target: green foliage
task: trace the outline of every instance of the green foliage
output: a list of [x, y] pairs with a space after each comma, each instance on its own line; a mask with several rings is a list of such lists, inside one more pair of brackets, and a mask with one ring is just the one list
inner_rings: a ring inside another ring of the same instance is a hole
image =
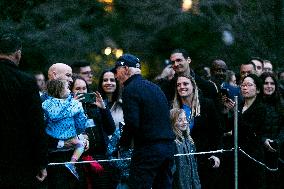
[[[132, 53], [138, 56], [143, 62], [143, 72], [150, 78], [155, 77], [162, 68], [164, 60], [168, 58], [171, 50], [178, 47], [186, 48], [191, 55], [193, 68], [197, 68], [201, 65], [210, 65], [211, 61], [216, 58], [224, 59], [231, 69], [238, 70], [240, 63], [247, 61], [250, 56], [257, 56], [271, 60], [275, 67], [283, 67], [282, 61], [283, 51], [283, 2], [279, 0], [266, 1], [262, 0], [209, 0], [193, 0], [194, 5], [191, 11], [181, 12], [181, 0], [158, 0], [154, 1], [148, 0], [114, 0], [111, 11], [106, 11], [110, 5], [94, 0], [73, 0], [51, 1], [41, 0], [15, 1], [0, 0], [1, 15], [0, 32], [12, 31], [22, 37], [24, 43], [22, 68], [26, 70], [47, 69], [50, 64], [57, 62], [71, 63], [76, 60], [86, 59], [90, 61], [97, 76], [103, 69], [111, 67], [116, 58], [113, 54], [107, 56], [103, 54], [103, 50], [108, 46], [112, 48], [122, 48], [125, 53]], [[230, 44], [225, 44], [221, 37], [226, 29], [233, 35], [234, 42]]]

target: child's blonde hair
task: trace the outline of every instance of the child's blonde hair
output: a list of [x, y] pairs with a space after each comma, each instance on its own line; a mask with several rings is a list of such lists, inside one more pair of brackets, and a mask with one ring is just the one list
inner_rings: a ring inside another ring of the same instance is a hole
[[190, 133], [189, 124], [187, 127], [184, 133], [178, 128], [177, 124], [179, 116], [183, 113], [185, 114], [185, 111], [182, 109], [178, 108], [174, 108], [170, 110], [170, 117], [172, 128], [176, 136], [176, 140], [177, 142], [181, 142], [185, 139], [187, 139], [194, 143], [192, 137], [191, 138]]

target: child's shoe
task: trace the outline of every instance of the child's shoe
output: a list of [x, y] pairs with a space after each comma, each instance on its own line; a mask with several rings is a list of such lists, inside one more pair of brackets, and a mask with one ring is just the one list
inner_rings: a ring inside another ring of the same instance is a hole
[[70, 163], [66, 163], [65, 166], [66, 167], [67, 167], [70, 172], [79, 180], [79, 176], [76, 170], [76, 169], [75, 165]]

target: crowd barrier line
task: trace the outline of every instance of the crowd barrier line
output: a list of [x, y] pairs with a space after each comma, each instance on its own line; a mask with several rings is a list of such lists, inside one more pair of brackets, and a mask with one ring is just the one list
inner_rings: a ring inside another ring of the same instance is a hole
[[[87, 161], [69, 162], [63, 162], [53, 163], [49, 163], [48, 166], [52, 166], [70, 164], [85, 164], [95, 162], [107, 162], [124, 161], [128, 161], [132, 159], [130, 158], [119, 158], [115, 159], [107, 159], [97, 160]], [[226, 150], [222, 149], [213, 151], [199, 152], [191, 153], [179, 154], [175, 154], [174, 157], [184, 156], [193, 155], [199, 155], [212, 154], [228, 152], [231, 152], [235, 149], [233, 148], [231, 149]], [[240, 153], [241, 152], [253, 161], [259, 164], [265, 168], [270, 171], [277, 171], [280, 169], [276, 168], [271, 168], [262, 162], [257, 160], [240, 148], [239, 149]], [[279, 158], [279, 161], [284, 164], [284, 160], [283, 160]]]

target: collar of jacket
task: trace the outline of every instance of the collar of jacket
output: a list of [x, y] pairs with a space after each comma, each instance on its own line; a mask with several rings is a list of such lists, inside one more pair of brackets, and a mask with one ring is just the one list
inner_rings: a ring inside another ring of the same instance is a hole
[[124, 86], [127, 86], [132, 80], [137, 79], [141, 79], [142, 78], [141, 74], [135, 74], [133, 75], [124, 82]]

